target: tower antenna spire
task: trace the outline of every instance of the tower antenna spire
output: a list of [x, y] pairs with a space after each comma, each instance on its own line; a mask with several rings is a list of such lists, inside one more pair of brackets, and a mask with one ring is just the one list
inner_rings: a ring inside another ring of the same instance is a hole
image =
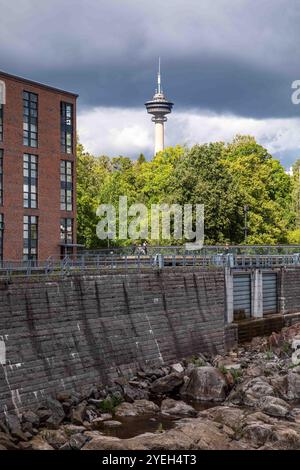
[[164, 149], [164, 124], [167, 120], [166, 115], [172, 113], [173, 103], [167, 100], [163, 93], [161, 83], [161, 61], [159, 56], [157, 80], [158, 89], [155, 92], [155, 94], [151, 100], [146, 102], [145, 105], [148, 113], [152, 115], [152, 121], [155, 125], [155, 155]]
[[160, 95], [161, 91], [161, 59], [159, 56], [159, 61], [158, 76], [158, 92]]

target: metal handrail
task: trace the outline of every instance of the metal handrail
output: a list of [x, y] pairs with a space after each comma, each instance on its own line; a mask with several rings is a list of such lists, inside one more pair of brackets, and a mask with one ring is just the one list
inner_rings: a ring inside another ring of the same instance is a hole
[[45, 261], [2, 261], [0, 265], [0, 277], [8, 278], [19, 275], [29, 277], [37, 275], [51, 276], [56, 275], [66, 276], [78, 272], [100, 272], [119, 269], [126, 271], [132, 269], [141, 269], [189, 267], [198, 268], [211, 266], [212, 267], [226, 267], [243, 269], [248, 268], [271, 268], [285, 266], [300, 266], [300, 249], [298, 253], [284, 254], [247, 254], [219, 253], [215, 254], [211, 253], [188, 253], [178, 254], [172, 253], [166, 254], [158, 251], [154, 254], [140, 255], [116, 254], [112, 252], [107, 255], [98, 255], [83, 253], [77, 255], [67, 256], [63, 259], [50, 257]]

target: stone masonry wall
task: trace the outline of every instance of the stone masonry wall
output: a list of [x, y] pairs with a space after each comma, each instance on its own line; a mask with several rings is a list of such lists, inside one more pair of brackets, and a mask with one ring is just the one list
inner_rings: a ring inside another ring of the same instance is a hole
[[6, 349], [6, 365], [0, 365], [0, 414], [7, 409], [21, 410], [42, 402], [44, 398], [64, 390], [87, 391], [93, 384], [106, 383], [115, 377], [133, 371], [140, 365], [162, 361], [168, 362], [201, 352], [222, 353], [224, 349], [224, 314], [225, 304], [224, 273], [222, 269], [193, 270], [189, 268], [168, 268], [162, 271], [151, 271], [136, 273], [104, 273], [100, 275], [78, 276], [48, 280], [39, 279], [0, 284], [0, 340], [4, 341]]

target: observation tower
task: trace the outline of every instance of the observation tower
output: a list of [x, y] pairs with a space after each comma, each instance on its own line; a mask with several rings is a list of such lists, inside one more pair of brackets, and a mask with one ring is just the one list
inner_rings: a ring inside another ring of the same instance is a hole
[[167, 120], [166, 115], [172, 112], [173, 103], [167, 100], [163, 92], [161, 84], [161, 69], [160, 58], [159, 61], [159, 66], [157, 82], [157, 88], [153, 97], [152, 100], [146, 102], [145, 105], [148, 113], [152, 115], [152, 120], [155, 124], [155, 155], [160, 151], [164, 150], [164, 124]]

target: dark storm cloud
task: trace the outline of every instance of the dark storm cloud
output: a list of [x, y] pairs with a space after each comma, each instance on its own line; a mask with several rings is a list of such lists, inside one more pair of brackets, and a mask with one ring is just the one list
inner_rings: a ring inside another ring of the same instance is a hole
[[300, 2], [279, 0], [181, 0], [150, 1], [136, 0], [72, 0], [33, 0], [15, 1], [0, 0], [0, 69], [75, 91], [80, 94], [82, 107], [102, 106], [139, 107], [154, 91], [157, 56], [161, 54], [163, 62], [163, 77], [168, 97], [176, 102], [176, 108], [195, 108], [257, 118], [299, 116], [300, 109], [291, 103], [291, 82], [300, 77], [299, 27], [300, 11]]

